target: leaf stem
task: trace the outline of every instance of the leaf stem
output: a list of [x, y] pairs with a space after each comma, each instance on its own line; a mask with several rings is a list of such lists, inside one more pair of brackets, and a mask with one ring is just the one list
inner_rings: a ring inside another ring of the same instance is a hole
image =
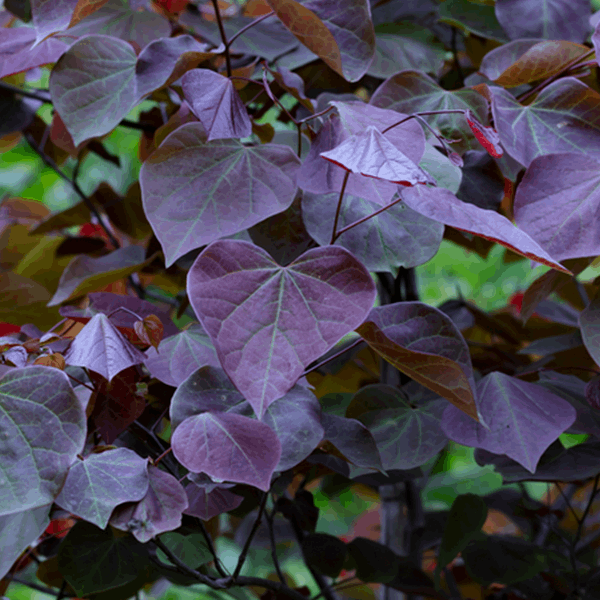
[[347, 183], [351, 171], [346, 171], [343, 181], [336, 210], [331, 240], [330, 244], [333, 245], [341, 233], [342, 232], [336, 233], [341, 210], [342, 203]]
[[244, 34], [247, 30], [271, 16], [275, 15], [275, 10], [265, 14], [258, 17], [243, 27], [232, 36], [230, 40], [228, 40], [227, 47], [230, 48], [234, 41]]
[[224, 54], [225, 52], [226, 65], [227, 73], [227, 77], [231, 77], [232, 73], [231, 59], [229, 47], [230, 43], [227, 39], [226, 33], [224, 28], [220, 11], [218, 4], [218, 0], [212, 0], [213, 5], [215, 14], [222, 41], [225, 47]]
[[172, 447], [170, 447], [166, 450], [160, 455], [155, 459], [153, 461], [153, 465], [156, 466], [157, 466], [162, 459], [172, 451]]
[[271, 554], [276, 573], [280, 581], [285, 585], [286, 583], [285, 578], [283, 573], [277, 556], [276, 543], [274, 532], [273, 520], [275, 511], [271, 511], [273, 512], [265, 511], [265, 515], [267, 522], [268, 526], [271, 549]]
[[311, 372], [316, 371], [324, 365], [358, 345], [364, 342], [363, 338], [359, 338], [349, 345], [345, 346], [339, 351], [330, 356], [313, 366], [304, 371], [300, 378], [304, 377]]
[[264, 512], [268, 496], [268, 492], [265, 492], [258, 511], [257, 517], [243, 547], [234, 572], [232, 576], [233, 580], [236, 581], [239, 575], [245, 561], [252, 541], [262, 519], [263, 512]]

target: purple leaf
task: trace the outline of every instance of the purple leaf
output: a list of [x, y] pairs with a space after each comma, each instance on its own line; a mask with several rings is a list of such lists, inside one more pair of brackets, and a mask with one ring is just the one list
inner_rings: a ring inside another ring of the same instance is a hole
[[187, 66], [191, 63], [198, 64], [215, 55], [208, 50], [208, 46], [200, 43], [190, 35], [185, 34], [172, 38], [164, 38], [156, 40], [147, 45], [139, 55], [136, 66], [136, 79], [137, 95], [139, 99], [156, 90], [180, 78]]
[[104, 6], [88, 16], [65, 32], [65, 37], [80, 37], [92, 34], [99, 34], [121, 39], [127, 42], [133, 42], [143, 49], [151, 42], [157, 39], [169, 37], [171, 33], [171, 27], [168, 20], [155, 12], [147, 10], [137, 10], [131, 1], [117, 0], [109, 0]]
[[48, 306], [54, 306], [94, 291], [138, 271], [153, 259], [146, 259], [144, 249], [139, 246], [132, 245], [115, 250], [108, 254], [97, 258], [86, 255], [80, 255], [73, 258], [62, 273], [58, 287]]
[[348, 460], [359, 467], [383, 470], [381, 458], [374, 438], [370, 431], [359, 420], [323, 413], [322, 418], [322, 425], [324, 429], [325, 439], [332, 443], [344, 456]]
[[[393, 110], [405, 114], [441, 110], [465, 110], [470, 109], [480, 122], [487, 125], [487, 118], [488, 104], [484, 97], [474, 90], [469, 89], [454, 91], [448, 91], [444, 89], [432, 78], [418, 71], [404, 71], [391, 77], [381, 84], [371, 98], [370, 104], [374, 106]], [[441, 114], [422, 117], [446, 139], [461, 140], [452, 146], [458, 153], [467, 150], [480, 150], [480, 146], [470, 129], [466, 128], [466, 122], [462, 114]]]
[[189, 328], [162, 340], [157, 351], [152, 347], [147, 350], [145, 364], [152, 376], [170, 386], [177, 387], [199, 368], [206, 366], [219, 367], [220, 363], [210, 339], [200, 324], [194, 323]]
[[183, 487], [175, 477], [149, 464], [148, 469], [148, 489], [144, 497], [136, 503], [121, 505], [115, 509], [110, 520], [110, 524], [118, 529], [131, 532], [138, 541], [145, 543], [160, 533], [174, 530], [181, 526], [181, 515], [188, 506], [186, 493]]
[[435, 455], [447, 444], [448, 440], [441, 427], [442, 414], [447, 405], [446, 401], [431, 393], [429, 401], [416, 404], [412, 396], [408, 403], [394, 387], [382, 385], [372, 385], [361, 388], [352, 401], [358, 398], [363, 402], [368, 402], [372, 398], [380, 402], [382, 397], [389, 397], [393, 407], [366, 411], [356, 418], [371, 432], [381, 456], [382, 464], [385, 470], [396, 469], [407, 470], [422, 465]]
[[209, 488], [191, 483], [184, 489], [187, 495], [189, 506], [183, 513], [194, 516], [206, 521], [218, 515], [235, 509], [243, 502], [244, 498], [228, 490], [219, 487]]
[[39, 366], [33, 366], [23, 369], [12, 369], [0, 379], [0, 515], [6, 515], [44, 506], [52, 502], [62, 486], [69, 467], [84, 445], [86, 433], [85, 414], [65, 375], [60, 370]]
[[285, 471], [297, 465], [309, 455], [323, 439], [324, 431], [321, 425], [321, 407], [315, 395], [309, 390], [296, 384], [287, 394], [270, 405], [262, 419], [277, 435], [283, 448], [280, 460], [276, 468], [277, 471]]
[[584, 344], [592, 359], [598, 364], [600, 364], [600, 295], [597, 295], [579, 315], [579, 324]]
[[42, 535], [50, 522], [49, 515], [51, 504], [31, 510], [31, 509], [6, 515], [0, 517], [0, 546], [2, 550], [0, 557], [0, 579], [4, 578], [25, 549]]
[[576, 418], [576, 411], [568, 402], [538, 385], [520, 380], [498, 372], [494, 372], [481, 379], [477, 386], [478, 406], [487, 428], [469, 418], [452, 406], [448, 406], [443, 416], [442, 427], [447, 436], [454, 441], [471, 447], [482, 448], [496, 454], [505, 454], [533, 473], [542, 454], [560, 435], [573, 424]]
[[69, 46], [63, 42], [50, 37], [33, 48], [36, 35], [34, 29], [25, 27], [17, 28], [3, 28], [0, 43], [0, 78], [47, 64], [56, 62]]
[[205, 412], [185, 419], [175, 430], [171, 441], [174, 455], [181, 464], [192, 472], [203, 472], [216, 479], [248, 484], [268, 492], [273, 474], [281, 456], [281, 445], [275, 433], [270, 427], [253, 419], [232, 413], [212, 412]]
[[244, 138], [250, 136], [252, 132], [252, 124], [245, 107], [231, 80], [213, 71], [205, 69], [193, 69], [185, 74], [182, 79], [182, 86], [184, 95], [192, 110], [202, 123], [208, 135], [207, 141], [226, 138]]
[[135, 72], [137, 57], [131, 45], [124, 41], [106, 36], [90, 35], [75, 42], [59, 60], [52, 71], [50, 79], [50, 92], [55, 107], [73, 139], [75, 146], [90, 138], [100, 136], [111, 131], [131, 109], [136, 101]]
[[113, 510], [117, 505], [127, 502], [141, 500], [146, 494], [149, 484], [147, 469], [147, 461], [128, 448], [117, 448], [88, 456], [85, 460], [78, 460], [71, 466], [62, 490], [55, 500], [56, 504], [77, 516], [103, 529], [106, 527]]
[[473, 370], [467, 345], [460, 332], [448, 316], [437, 309], [418, 302], [402, 302], [372, 309], [364, 323], [356, 330], [378, 354], [412, 379], [448, 400], [474, 419], [479, 417], [474, 392], [475, 388]]
[[334, 149], [327, 152], [322, 152], [320, 156], [342, 167], [350, 172], [387, 181], [405, 186], [428, 183], [434, 183], [433, 179], [397, 148], [380, 132], [373, 126], [368, 126], [365, 132], [347, 139]]
[[66, 364], [88, 368], [101, 375], [109, 381], [116, 375], [127, 368], [145, 361], [145, 355], [130, 343], [126, 339], [110, 321], [106, 315], [99, 313], [94, 316], [84, 327], [75, 338], [65, 355]]
[[564, 77], [550, 84], [539, 93], [531, 104], [523, 106], [507, 91], [499, 87], [490, 88], [493, 97], [492, 106], [494, 122], [503, 146], [510, 155], [526, 167], [537, 157], [542, 155], [569, 152], [577, 152], [600, 160], [600, 94], [573, 77]]
[[494, 211], [482, 209], [474, 205], [461, 201], [447, 189], [421, 186], [405, 189], [402, 193], [403, 201], [411, 208], [425, 216], [460, 230], [468, 232], [498, 243], [521, 255], [566, 273], [568, 270], [555, 260], [526, 233], [516, 227], [505, 217]]
[[289, 147], [270, 144], [247, 148], [236, 140], [218, 140], [207, 143], [203, 126], [199, 123], [187, 123], [168, 136], [161, 145], [143, 164], [140, 175], [144, 208], [154, 231], [164, 250], [168, 266], [188, 252], [221, 237], [237, 233], [290, 206], [296, 194], [296, 175], [300, 162]]
[[75, 8], [78, 4], [78, 0], [30, 0], [33, 24], [36, 30], [36, 42], [40, 42], [50, 35], [54, 33], [62, 31], [68, 27]]
[[514, 204], [515, 223], [533, 238], [552, 256], [557, 260], [593, 256], [600, 254], [600, 225], [596, 218], [600, 205], [600, 163], [592, 158], [573, 153], [539, 156], [532, 161], [517, 189]]
[[309, 0], [302, 3], [304, 7], [313, 11], [322, 21], [333, 36], [341, 53], [342, 72], [340, 73], [347, 81], [354, 82], [360, 80], [367, 71], [373, 60], [375, 53], [375, 34], [371, 16], [371, 10], [369, 0]]
[[[372, 272], [386, 271], [392, 273], [400, 266], [409, 268], [423, 264], [432, 258], [438, 250], [443, 236], [444, 226], [440, 223], [425, 217], [408, 207], [403, 201], [374, 217], [344, 233], [336, 240], [336, 244], [346, 248]], [[316, 242], [323, 246], [328, 245], [332, 234], [332, 230], [339, 194], [328, 194], [320, 195], [305, 193], [302, 201], [303, 217], [308, 232]], [[381, 207], [373, 202], [346, 194], [344, 197], [338, 223], [339, 230], [377, 211]]]
[[171, 427], [175, 430], [187, 418], [201, 414], [208, 411], [223, 412], [232, 412], [250, 417], [251, 412], [250, 407], [222, 369], [208, 366], [201, 368], [189, 376], [176, 390], [171, 400], [170, 409]]
[[368, 271], [347, 251], [339, 247], [311, 249], [285, 268], [277, 265], [264, 250], [246, 242], [223, 240], [212, 244], [200, 254], [188, 275], [188, 296], [193, 307], [212, 339], [223, 367], [260, 418], [271, 403], [285, 394], [296, 382], [306, 367], [362, 322], [374, 302], [375, 288]]
[[584, 0], [497, 0], [495, 4], [495, 14], [502, 27], [511, 39], [524, 38], [542, 38], [552, 40], [568, 40], [580, 43], [584, 42], [590, 29], [589, 18], [591, 14], [590, 3]]

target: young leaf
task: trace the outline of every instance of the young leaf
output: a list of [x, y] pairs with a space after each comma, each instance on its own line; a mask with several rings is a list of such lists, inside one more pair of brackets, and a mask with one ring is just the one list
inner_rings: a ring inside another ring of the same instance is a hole
[[188, 503], [185, 491], [183, 487], [176, 478], [154, 466], [148, 465], [148, 472], [149, 485], [145, 496], [136, 503], [129, 503], [120, 505], [114, 510], [110, 519], [110, 524], [118, 529], [131, 532], [138, 541], [145, 543], [160, 533], [174, 530], [181, 526], [181, 518], [183, 511], [187, 509]]
[[351, 172], [407, 186], [414, 185], [418, 183], [435, 183], [432, 178], [392, 144], [386, 137], [373, 126], [368, 126], [364, 133], [350, 137], [337, 147], [327, 152], [323, 152], [319, 155]]
[[210, 70], [204, 69], [193, 69], [185, 74], [182, 79], [182, 86], [184, 95], [192, 110], [202, 123], [207, 133], [207, 141], [228, 138], [244, 138], [250, 136], [252, 132], [252, 124], [245, 107], [231, 80]]
[[497, 132], [493, 128], [483, 126], [476, 118], [470, 110], [468, 110], [464, 113], [468, 124], [475, 136], [480, 143], [492, 157], [499, 158], [503, 155], [503, 151], [500, 145], [500, 139]]
[[146, 494], [149, 484], [147, 468], [147, 461], [128, 448], [117, 448], [89, 456], [84, 460], [78, 460], [71, 466], [63, 488], [55, 500], [58, 505], [79, 517], [103, 529], [105, 528], [115, 507], [123, 503], [141, 500]]
[[[164, 250], [168, 266], [186, 253], [221, 237], [237, 233], [286, 208], [293, 202], [296, 192], [296, 175], [300, 161], [289, 147], [269, 144], [246, 148], [238, 140], [216, 140], [206, 144], [206, 134], [201, 123], [188, 123], [169, 135], [161, 145], [142, 166], [140, 178], [144, 208], [151, 225]], [[232, 182], [235, 182], [235, 193], [232, 197]]]
[[134, 327], [136, 333], [140, 340], [146, 344], [153, 347], [158, 351], [159, 345], [162, 339], [164, 331], [164, 327], [160, 319], [156, 315], [152, 314], [145, 317], [141, 320], [135, 322]]
[[496, 212], [482, 209], [472, 204], [460, 201], [454, 194], [443, 188], [434, 188], [422, 186], [415, 186], [402, 191], [402, 199], [409, 207], [423, 215], [460, 230], [468, 232], [498, 243], [521, 255], [566, 273], [571, 273], [553, 258], [526, 233], [517, 228], [505, 217]]
[[145, 355], [130, 344], [110, 321], [106, 315], [99, 313], [94, 316], [75, 338], [65, 356], [66, 364], [86, 367], [101, 375], [110, 382], [119, 373], [131, 366], [145, 362]]
[[285, 394], [294, 384], [308, 365], [329, 349], [342, 337], [362, 322], [374, 300], [375, 292], [373, 281], [364, 267], [347, 251], [338, 247], [311, 249], [286, 267], [278, 266], [264, 250], [246, 242], [221, 240], [212, 244], [199, 255], [188, 276], [188, 296], [193, 307], [213, 341], [223, 368], [260, 418], [271, 403]]
[[466, 417], [453, 407], [447, 407], [444, 414], [442, 427], [449, 438], [462, 444], [484, 449], [497, 454], [505, 454], [512, 458], [533, 473], [542, 454], [558, 436], [572, 425], [576, 417], [576, 411], [568, 402], [538, 385], [517, 379], [499, 372], [494, 372], [481, 379], [477, 387], [479, 409], [486, 427]]
[[216, 479], [249, 484], [265, 491], [269, 490], [272, 475], [280, 459], [281, 453], [281, 445], [276, 435], [270, 427], [253, 419], [232, 413], [212, 412], [205, 412], [198, 415], [186, 418], [176, 429], [171, 440], [174, 455], [184, 467], [195, 473], [203, 472]]
[[372, 309], [365, 322], [356, 329], [366, 342], [387, 361], [422, 385], [444, 397], [473, 419], [479, 418], [474, 391], [475, 385], [472, 366], [466, 342], [450, 318], [439, 310], [419, 302], [404, 302]]
[[[69, 467], [84, 445], [86, 430], [84, 413], [64, 373], [41, 366], [35, 366], [22, 369], [14, 368], [0, 379], [0, 454], [3, 458], [0, 470], [0, 516], [43, 506], [52, 502], [62, 486]], [[55, 436], [56, 431], [64, 431], [65, 435]]]

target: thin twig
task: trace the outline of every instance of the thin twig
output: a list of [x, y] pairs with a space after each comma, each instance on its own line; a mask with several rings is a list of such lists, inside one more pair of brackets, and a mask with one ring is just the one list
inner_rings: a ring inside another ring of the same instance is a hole
[[208, 547], [214, 559], [215, 567], [219, 573], [223, 578], [230, 577], [230, 575], [225, 569], [217, 555], [216, 550], [213, 543], [211, 538], [203, 522], [200, 518], [196, 517], [196, 520], [201, 532], [204, 537]]
[[41, 90], [32, 91], [23, 89], [12, 85], [4, 81], [0, 81], [0, 89], [24, 96], [29, 98], [34, 99], [47, 104], [52, 104], [51, 98], [44, 96], [39, 93]]
[[361, 338], [359, 338], [351, 344], [345, 347], [336, 353], [328, 357], [317, 364], [313, 367], [309, 367], [300, 377], [301, 378], [314, 371], [320, 368], [324, 365], [338, 357], [354, 347], [362, 343], [367, 343]]
[[330, 244], [333, 245], [341, 233], [342, 232], [336, 233], [338, 223], [343, 199], [346, 187], [350, 173], [350, 171], [346, 171], [343, 181], [336, 210], [331, 240]]
[[269, 533], [270, 542], [271, 546], [271, 554], [276, 573], [278, 577], [283, 584], [286, 584], [285, 578], [283, 573], [277, 556], [276, 543], [274, 532], [273, 519], [274, 521], [274, 512], [265, 511], [265, 516], [267, 521]]
[[56, 595], [56, 600], [62, 600], [66, 595], [67, 582], [65, 578], [57, 594]]
[[230, 78], [232, 74], [231, 59], [229, 47], [229, 43], [224, 28], [220, 11], [218, 4], [218, 0], [212, 0], [213, 5], [215, 14], [222, 41], [225, 47], [225, 54], [227, 74]]
[[402, 196], [396, 200], [388, 204], [382, 208], [348, 225], [337, 232], [336, 239], [351, 228], [355, 227], [379, 214], [387, 210], [402, 201]]
[[261, 504], [260, 504], [257, 517], [250, 532], [238, 559], [238, 561], [232, 577], [235, 581], [239, 575], [244, 563], [252, 541], [262, 519], [263, 512], [264, 512], [268, 496], [268, 492], [265, 492]]
[[275, 15], [275, 10], [265, 14], [258, 17], [248, 24], [239, 30], [228, 40], [227, 47], [230, 48], [233, 43], [242, 35], [249, 29], [259, 23], [271, 16]]
[[24, 585], [32, 589], [52, 596], [56, 595], [56, 590], [33, 583], [16, 576], [12, 576], [11, 581], [19, 584]]

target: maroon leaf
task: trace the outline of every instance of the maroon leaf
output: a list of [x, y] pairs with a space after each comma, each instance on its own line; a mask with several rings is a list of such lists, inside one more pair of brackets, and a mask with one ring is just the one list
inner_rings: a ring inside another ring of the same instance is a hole
[[148, 489], [144, 497], [136, 503], [126, 504], [117, 507], [111, 516], [110, 524], [118, 529], [131, 532], [138, 541], [145, 543], [160, 533], [174, 530], [181, 526], [181, 518], [183, 511], [187, 509], [188, 503], [185, 490], [176, 478], [154, 466], [148, 465]]
[[214, 486], [212, 489], [204, 486], [200, 486], [192, 483], [185, 488], [189, 505], [184, 514], [195, 516], [205, 521], [225, 512], [236, 509], [243, 502], [244, 498], [228, 490]]
[[432, 178], [392, 144], [386, 137], [373, 126], [369, 126], [364, 133], [350, 137], [331, 151], [321, 153], [320, 156], [338, 165], [351, 172], [407, 186], [414, 185], [418, 183], [435, 183]]
[[224, 369], [261, 419], [268, 406], [292, 387], [307, 366], [363, 321], [375, 298], [375, 287], [367, 270], [347, 251], [336, 246], [310, 250], [286, 267], [278, 266], [264, 250], [246, 242], [223, 240], [212, 244], [201, 253], [188, 274], [188, 296], [193, 307], [212, 339]]
[[600, 377], [597, 376], [588, 381], [585, 387], [585, 397], [590, 406], [594, 409], [600, 411]]
[[186, 73], [182, 79], [182, 86], [184, 95], [192, 110], [204, 126], [207, 133], [207, 141], [226, 138], [242, 138], [250, 136], [252, 132], [252, 124], [245, 107], [231, 80], [213, 71], [205, 69], [194, 69]]
[[591, 11], [589, 3], [585, 0], [521, 0], [497, 0], [495, 6], [495, 14], [502, 27], [511, 39], [524, 38], [541, 38], [553, 40], [568, 40], [581, 43], [585, 41], [590, 28], [589, 19]]
[[600, 159], [600, 94], [573, 77], [564, 77], [550, 84], [539, 93], [531, 104], [523, 106], [507, 91], [499, 87], [490, 88], [493, 95], [492, 107], [494, 122], [504, 149], [514, 158], [526, 167], [538, 156], [555, 153], [576, 152]]
[[169, 385], [175, 387], [179, 385], [198, 369], [205, 366], [219, 367], [220, 364], [211, 341], [201, 325], [194, 323], [189, 328], [161, 341], [157, 352], [152, 347], [146, 352], [147, 358], [145, 364], [152, 376]]
[[207, 143], [203, 126], [199, 123], [188, 123], [170, 134], [161, 145], [142, 166], [140, 178], [144, 208], [154, 231], [164, 250], [168, 266], [187, 252], [221, 237], [237, 233], [286, 208], [292, 203], [296, 193], [296, 174], [300, 161], [289, 147], [269, 144], [248, 148], [236, 140], [217, 140]]
[[271, 477], [281, 457], [281, 445], [275, 433], [266, 425], [250, 418], [230, 413], [214, 412], [205, 412], [185, 419], [175, 430], [171, 441], [174, 454], [181, 464], [192, 472], [203, 472], [216, 479], [252, 485], [266, 491], [270, 488]]
[[147, 461], [128, 448], [117, 448], [88, 456], [85, 460], [78, 460], [71, 466], [63, 488], [55, 501], [60, 507], [70, 511], [75, 515], [103, 529], [107, 526], [112, 511], [117, 505], [127, 502], [141, 500], [146, 494], [149, 484], [147, 469]]
[[565, 153], [540, 156], [532, 161], [517, 189], [514, 204], [515, 223], [526, 232], [552, 256], [557, 260], [600, 255], [600, 224], [596, 218], [600, 205], [600, 165], [598, 161], [580, 154]]
[[402, 193], [403, 200], [409, 207], [423, 215], [460, 230], [468, 232], [498, 243], [519, 254], [568, 274], [568, 270], [555, 260], [526, 233], [517, 228], [505, 217], [496, 212], [479, 208], [472, 204], [466, 203], [461, 201], [447, 189], [419, 186], [406, 189]]
[[49, 505], [62, 487], [69, 467], [84, 445], [86, 433], [85, 414], [65, 374], [58, 370], [40, 366], [34, 366], [23, 369], [12, 369], [0, 379], [0, 454], [2, 458], [0, 474], [0, 516]]
[[0, 43], [0, 78], [47, 64], [56, 62], [67, 49], [68, 45], [54, 38], [50, 38], [33, 47], [36, 36], [34, 29], [25, 27], [17, 28], [3, 28]]
[[467, 345], [459, 330], [445, 313], [419, 302], [404, 302], [372, 309], [366, 320], [356, 330], [375, 351], [397, 368], [422, 385], [444, 397], [475, 420], [479, 418], [476, 401], [473, 369]]
[[469, 109], [464, 113], [468, 124], [476, 138], [492, 157], [499, 158], [503, 155], [503, 151], [500, 145], [500, 140], [497, 132], [493, 128], [484, 126], [476, 119], [471, 111]]
[[487, 427], [468, 418], [454, 407], [449, 405], [444, 413], [442, 427], [447, 436], [458, 443], [487, 450], [496, 454], [505, 454], [533, 473], [542, 454], [560, 435], [573, 424], [576, 418], [576, 411], [567, 401], [535, 384], [523, 381], [499, 372], [494, 372], [483, 378], [477, 385], [478, 404], [482, 417]]
[[128, 367], [145, 362], [145, 355], [130, 344], [104, 314], [97, 314], [91, 319], [74, 339], [65, 356], [67, 364], [85, 367], [90, 369], [101, 375], [109, 381], [120, 372]]
[[156, 315], [152, 314], [145, 317], [141, 320], [135, 322], [134, 329], [138, 337], [143, 343], [153, 347], [154, 347], [157, 351], [164, 332], [164, 328], [160, 319]]

